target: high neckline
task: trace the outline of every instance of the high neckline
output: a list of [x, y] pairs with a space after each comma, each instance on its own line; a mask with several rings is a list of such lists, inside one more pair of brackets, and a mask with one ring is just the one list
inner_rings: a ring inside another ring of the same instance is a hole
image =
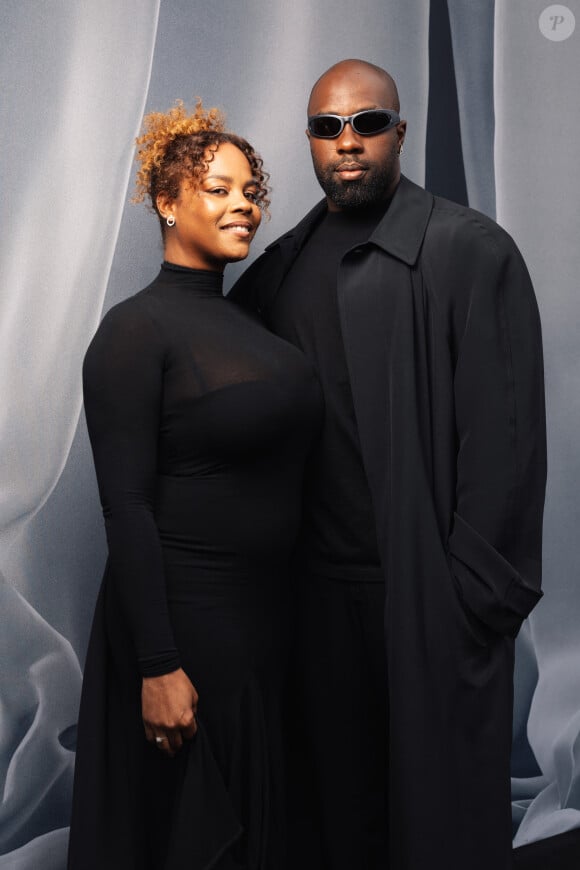
[[388, 200], [371, 206], [345, 209], [338, 211], [329, 211], [328, 209], [322, 220], [328, 225], [333, 226], [350, 226], [354, 227], [359, 226], [363, 227], [370, 226], [374, 228], [384, 216], [390, 205], [392, 197]]
[[168, 261], [163, 261], [161, 265], [161, 271], [167, 279], [184, 287], [188, 286], [195, 289], [206, 290], [221, 294], [223, 286], [223, 273], [221, 272], [192, 268], [172, 263]]

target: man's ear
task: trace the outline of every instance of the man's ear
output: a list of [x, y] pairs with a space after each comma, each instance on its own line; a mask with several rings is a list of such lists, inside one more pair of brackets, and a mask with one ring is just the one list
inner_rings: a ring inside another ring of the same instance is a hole
[[402, 148], [403, 144], [405, 140], [407, 125], [407, 121], [402, 119], [397, 126], [397, 131], [399, 148]]

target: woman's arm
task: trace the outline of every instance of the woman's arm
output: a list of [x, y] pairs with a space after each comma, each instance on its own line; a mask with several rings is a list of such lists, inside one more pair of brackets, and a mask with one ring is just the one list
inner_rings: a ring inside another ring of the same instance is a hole
[[109, 548], [109, 571], [112, 583], [111, 594], [116, 596], [134, 646], [137, 665], [143, 678], [143, 713], [147, 737], [168, 736], [163, 749], [172, 751], [181, 745], [181, 728], [185, 736], [191, 736], [195, 727], [194, 712], [197, 701], [195, 690], [181, 669], [168, 612], [161, 545], [154, 515], [154, 503], [157, 473], [157, 454], [163, 389], [164, 347], [156, 325], [146, 308], [145, 299], [140, 295], [115, 307], [105, 318], [87, 352], [83, 372], [85, 406]]

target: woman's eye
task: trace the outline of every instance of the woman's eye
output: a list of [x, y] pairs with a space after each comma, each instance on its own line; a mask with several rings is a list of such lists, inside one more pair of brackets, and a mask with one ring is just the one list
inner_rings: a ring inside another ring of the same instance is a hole
[[209, 190], [209, 193], [219, 195], [227, 194], [227, 189], [223, 187], [217, 187]]
[[258, 191], [253, 190], [249, 190], [245, 192], [246, 199], [247, 198], [252, 202], [256, 204], [258, 203], [259, 199], [259, 195]]

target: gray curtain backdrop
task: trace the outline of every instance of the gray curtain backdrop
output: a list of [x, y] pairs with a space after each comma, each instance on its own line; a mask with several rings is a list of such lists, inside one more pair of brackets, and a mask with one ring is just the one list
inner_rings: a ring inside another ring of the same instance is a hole
[[[273, 183], [272, 221], [261, 229], [252, 256], [300, 217], [321, 196], [310, 165], [304, 129], [308, 89], [324, 69], [343, 57], [362, 57], [387, 68], [399, 82], [403, 115], [409, 122], [403, 169], [416, 182], [437, 181], [432, 154], [458, 154], [449, 170], [461, 174], [469, 204], [493, 216], [512, 233], [525, 255], [536, 287], [544, 327], [549, 423], [549, 484], [545, 528], [545, 597], [518, 638], [513, 779], [515, 846], [580, 826], [580, 589], [578, 584], [580, 459], [576, 447], [580, 424], [577, 276], [580, 272], [577, 84], [580, 70], [580, 0], [554, 6], [535, 0], [432, 0], [296, 0], [291, 4], [269, 0], [162, 0], [5, 0], [0, 8], [0, 192], [0, 387], [0, 827], [0, 870], [64, 870], [80, 681], [93, 607], [105, 559], [104, 535], [81, 404], [80, 367], [84, 350], [104, 310], [144, 286], [156, 273], [162, 253], [155, 219], [142, 207], [130, 206], [132, 144], [144, 110], [165, 110], [178, 96], [191, 104], [196, 96], [225, 110], [230, 127], [250, 139], [262, 153]], [[457, 129], [435, 99], [442, 70], [451, 74]], [[243, 267], [237, 264], [226, 271], [229, 286]], [[437, 782], [426, 799], [436, 800]]]

